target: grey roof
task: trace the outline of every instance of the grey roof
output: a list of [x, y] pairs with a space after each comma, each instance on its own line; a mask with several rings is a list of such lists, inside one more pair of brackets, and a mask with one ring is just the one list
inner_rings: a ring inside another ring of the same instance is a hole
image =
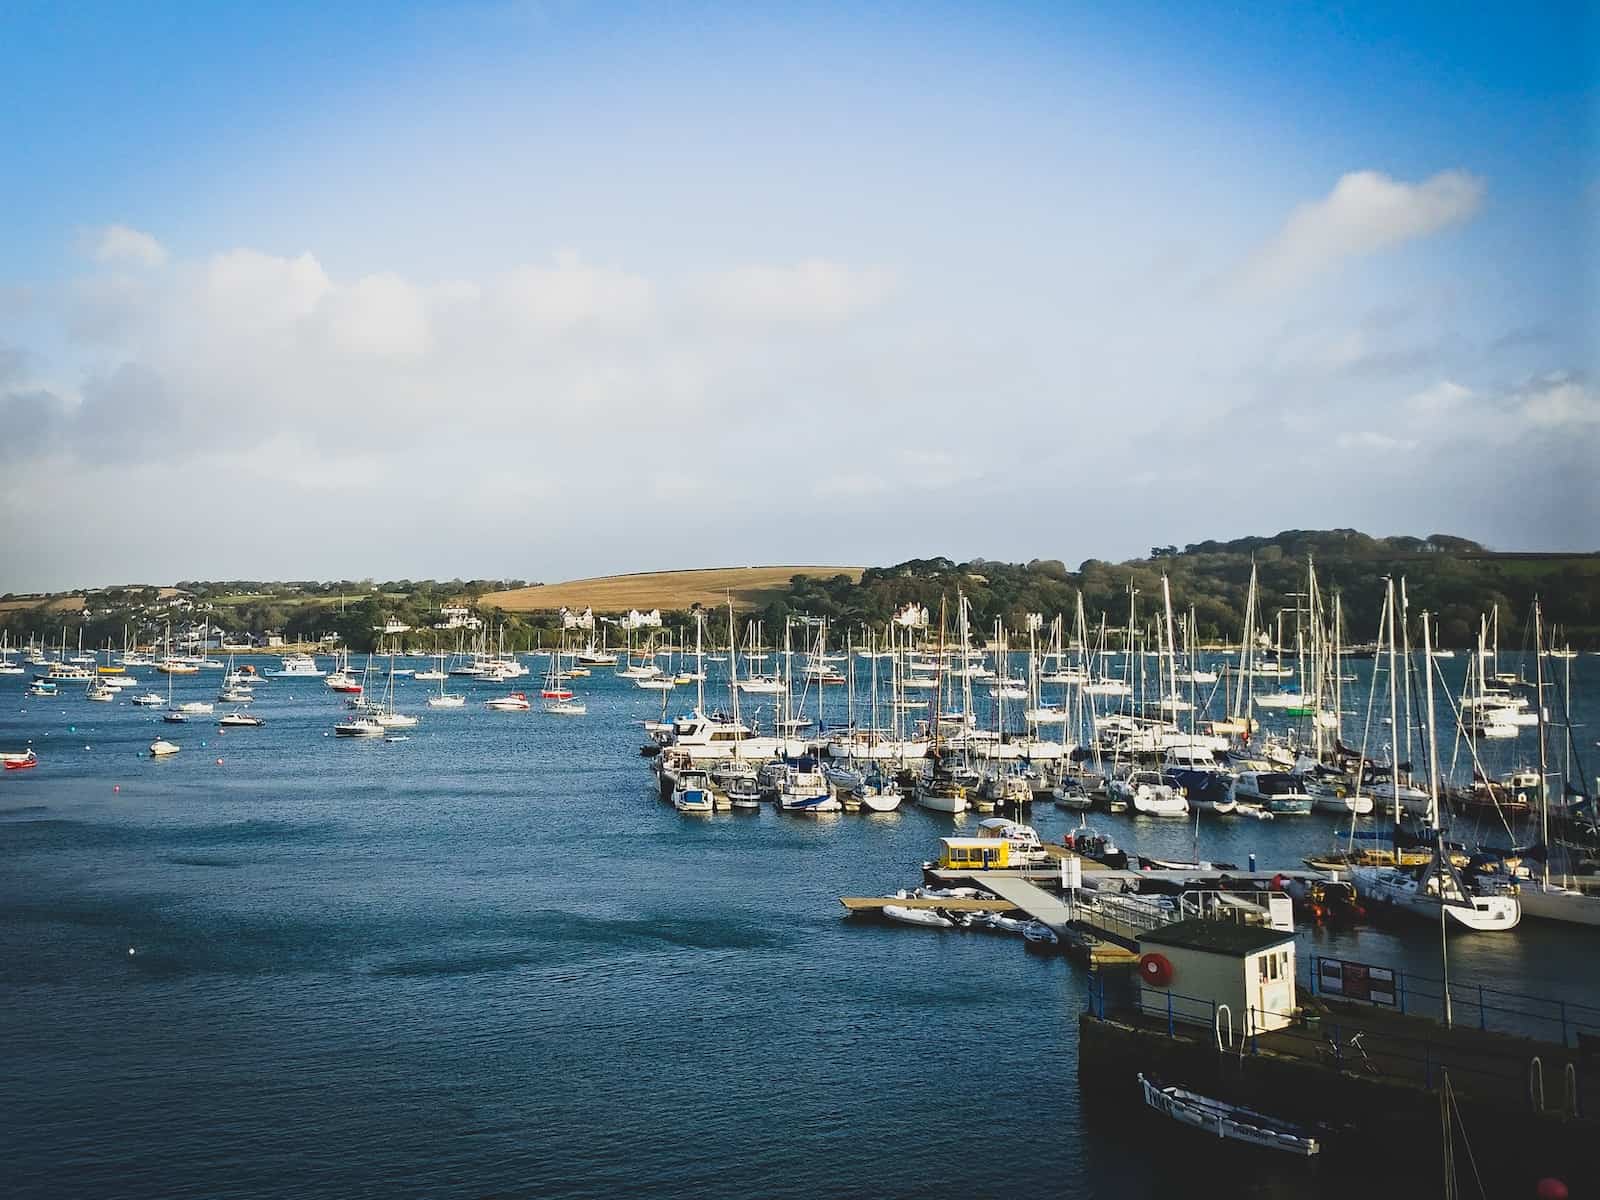
[[1261, 925], [1245, 924], [1238, 922], [1190, 918], [1139, 935], [1140, 947], [1166, 945], [1229, 956], [1242, 957], [1295, 940], [1295, 934]]

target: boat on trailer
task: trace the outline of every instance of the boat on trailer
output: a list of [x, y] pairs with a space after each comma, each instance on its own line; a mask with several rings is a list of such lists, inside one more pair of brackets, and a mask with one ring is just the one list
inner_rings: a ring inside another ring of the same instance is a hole
[[1141, 1074], [1138, 1077], [1147, 1105], [1183, 1125], [1225, 1139], [1306, 1158], [1315, 1157], [1322, 1146], [1311, 1130], [1253, 1110], [1211, 1098], [1171, 1085], [1164, 1085]]

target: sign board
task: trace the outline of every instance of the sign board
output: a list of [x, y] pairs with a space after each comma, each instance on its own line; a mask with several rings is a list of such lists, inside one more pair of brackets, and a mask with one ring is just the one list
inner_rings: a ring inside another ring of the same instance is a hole
[[1328, 958], [1318, 958], [1317, 963], [1317, 990], [1322, 994], [1394, 1008], [1397, 1003], [1395, 973], [1392, 969]]

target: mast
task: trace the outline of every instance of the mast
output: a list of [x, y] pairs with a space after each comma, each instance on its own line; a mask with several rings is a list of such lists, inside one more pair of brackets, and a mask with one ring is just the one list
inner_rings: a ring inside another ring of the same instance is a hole
[[1396, 613], [1394, 581], [1391, 577], [1386, 580], [1386, 606], [1388, 614], [1389, 649], [1389, 683], [1391, 718], [1391, 764], [1393, 795], [1393, 817], [1395, 829], [1394, 852], [1396, 866], [1400, 863], [1399, 842], [1398, 836], [1401, 817], [1398, 729], [1397, 658], [1395, 621]]
[[1429, 768], [1429, 812], [1435, 838], [1435, 854], [1434, 877], [1439, 897], [1439, 922], [1442, 976], [1443, 1021], [1447, 1029], [1452, 1026], [1452, 1013], [1449, 989], [1445, 885], [1450, 876], [1450, 867], [1446, 858], [1440, 819], [1437, 783], [1436, 731], [1433, 698], [1433, 672], [1429, 615], [1426, 611], [1421, 616], [1425, 670], [1425, 686]]
[[1544, 700], [1544, 685], [1542, 631], [1542, 620], [1540, 602], [1536, 596], [1533, 607], [1535, 638], [1537, 727], [1540, 775], [1540, 799], [1541, 843], [1544, 849], [1542, 869], [1542, 885], [1548, 891], [1549, 885], [1549, 800], [1547, 751]]

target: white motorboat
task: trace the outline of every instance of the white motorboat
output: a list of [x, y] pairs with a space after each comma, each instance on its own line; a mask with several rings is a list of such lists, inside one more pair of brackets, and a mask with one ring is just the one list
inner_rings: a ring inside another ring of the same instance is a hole
[[772, 695], [782, 693], [784, 685], [782, 680], [774, 676], [765, 676], [758, 675], [739, 679], [737, 687], [741, 693], [759, 695]]
[[178, 753], [182, 747], [165, 739], [157, 739], [149, 745], [149, 752], [152, 758], [167, 757]]
[[884, 918], [900, 923], [932, 928], [953, 929], [957, 927], [955, 923], [934, 909], [911, 907], [900, 905], [884, 905], [880, 910]]
[[1261, 808], [1277, 816], [1290, 815], [1309, 815], [1313, 810], [1313, 797], [1306, 792], [1299, 777], [1285, 772], [1242, 771], [1235, 778], [1231, 793], [1233, 799], [1241, 806]]
[[1147, 1105], [1179, 1123], [1220, 1138], [1308, 1158], [1319, 1154], [1321, 1146], [1312, 1131], [1253, 1110], [1206, 1097], [1174, 1086], [1163, 1086], [1140, 1073], [1138, 1077]]
[[426, 704], [432, 708], [463, 708], [466, 702], [466, 698], [463, 694], [449, 693], [441, 693], [440, 695], [432, 696], [427, 699]]
[[235, 710], [220, 717], [218, 723], [220, 727], [260, 727], [265, 725], [265, 719], [240, 710]]
[[177, 705], [177, 711], [189, 715], [203, 715], [212, 713], [214, 709], [213, 703], [201, 701], [188, 701]]
[[132, 704], [143, 707], [160, 707], [166, 703], [165, 698], [155, 693], [146, 693], [130, 699]]
[[782, 811], [806, 813], [831, 813], [841, 811], [842, 805], [821, 772], [808, 762], [804, 762], [788, 772], [779, 792], [779, 806]]
[[524, 692], [512, 692], [505, 696], [492, 698], [485, 702], [486, 707], [495, 711], [525, 712], [531, 710], [531, 704]]
[[1166, 783], [1158, 772], [1150, 770], [1135, 770], [1108, 780], [1107, 787], [1108, 796], [1114, 800], [1121, 800], [1143, 815], [1161, 817], [1185, 817], [1191, 810], [1183, 788]]
[[679, 812], [700, 813], [711, 813], [714, 809], [714, 798], [709, 778], [704, 770], [686, 768], [678, 773], [672, 789], [672, 803]]
[[267, 674], [280, 678], [322, 678], [325, 673], [310, 655], [300, 654], [292, 654], [284, 656], [280, 670]]

